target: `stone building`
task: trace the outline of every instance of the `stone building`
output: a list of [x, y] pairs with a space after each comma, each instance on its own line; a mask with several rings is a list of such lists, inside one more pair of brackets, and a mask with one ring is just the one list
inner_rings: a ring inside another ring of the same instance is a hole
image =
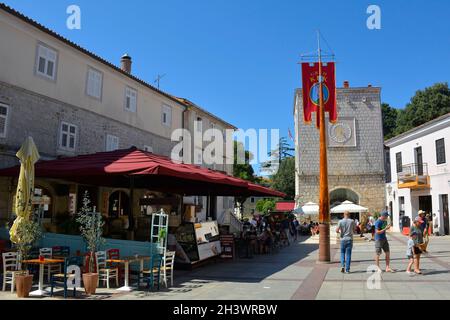
[[[346, 80], [343, 87], [337, 89], [338, 121], [334, 124], [326, 122], [330, 203], [331, 207], [346, 200], [368, 207], [371, 212], [380, 212], [384, 207], [384, 182], [385, 178], [384, 171], [383, 136], [380, 94], [381, 89], [372, 86], [364, 87], [350, 87]], [[318, 203], [319, 199], [319, 131], [315, 125], [315, 113], [311, 125], [303, 123], [303, 110], [302, 89], [296, 89], [294, 103], [296, 165], [296, 202], [298, 206], [310, 201]]]
[[[127, 54], [122, 56], [119, 67], [111, 63], [9, 7], [0, 3], [0, 79], [0, 169], [19, 164], [15, 154], [27, 136], [32, 136], [38, 148], [42, 160], [128, 148], [132, 146], [161, 155], [170, 156], [173, 146], [177, 143], [170, 140], [174, 130], [184, 128], [191, 132], [195, 129], [190, 124], [190, 119], [201, 119], [204, 130], [211, 127], [222, 131], [236, 129], [232, 125], [191, 102], [160, 90], [133, 75], [131, 57]], [[63, 185], [54, 182], [37, 179], [36, 184], [52, 200], [48, 208], [49, 220], [68, 211], [68, 193], [80, 194], [89, 186]], [[16, 179], [0, 177], [0, 224], [11, 218], [12, 202]], [[93, 191], [95, 203], [103, 210], [107, 211], [114, 195], [120, 193], [125, 197], [129, 190], [98, 189]], [[233, 210], [234, 202], [232, 197], [216, 197], [214, 210], [216, 215]], [[233, 165], [216, 164], [213, 168], [231, 174], [233, 170]]]

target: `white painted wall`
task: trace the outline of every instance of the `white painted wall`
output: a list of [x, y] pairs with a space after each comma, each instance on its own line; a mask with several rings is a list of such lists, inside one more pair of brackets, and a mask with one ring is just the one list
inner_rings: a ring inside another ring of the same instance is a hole
[[[390, 149], [390, 159], [392, 182], [386, 184], [386, 206], [391, 201], [393, 202], [394, 230], [399, 232], [399, 196], [405, 196], [405, 215], [410, 217], [412, 221], [417, 215], [419, 209], [419, 196], [431, 195], [432, 199], [433, 221], [433, 225], [438, 226], [439, 233], [443, 234], [444, 230], [444, 226], [442, 214], [442, 205], [440, 201], [439, 195], [446, 194], [450, 197], [450, 115], [440, 121], [431, 123], [411, 132], [410, 134], [391, 139], [386, 144]], [[428, 172], [430, 176], [430, 189], [413, 190], [407, 189], [398, 189], [397, 184], [396, 153], [401, 152], [403, 165], [415, 163], [414, 152], [415, 147], [422, 147], [423, 162], [428, 164]], [[444, 137], [445, 145], [446, 163], [438, 165], [436, 159], [436, 150], [435, 141]], [[392, 190], [390, 194], [387, 187], [391, 186]]]

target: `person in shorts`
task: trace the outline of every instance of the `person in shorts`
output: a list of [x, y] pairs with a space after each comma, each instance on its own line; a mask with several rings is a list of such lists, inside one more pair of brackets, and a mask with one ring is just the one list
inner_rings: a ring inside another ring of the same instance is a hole
[[422, 273], [420, 270], [420, 260], [422, 252], [421, 247], [424, 242], [423, 237], [422, 229], [421, 228], [422, 220], [419, 216], [414, 219], [414, 222], [412, 228], [411, 226], [410, 232], [411, 234], [416, 233], [416, 239], [414, 239], [415, 246], [414, 247], [414, 270], [415, 274], [417, 274], [421, 275]]
[[416, 247], [415, 242], [417, 237], [417, 233], [416, 232], [412, 232], [407, 243], [407, 247], [406, 256], [409, 262], [406, 269], [406, 273], [409, 275], [414, 275], [414, 272], [411, 271], [411, 269], [414, 264], [414, 258], [416, 250]]
[[376, 252], [375, 261], [379, 271], [381, 272], [380, 263], [379, 265], [380, 256], [383, 252], [385, 253], [386, 267], [385, 272], [396, 272], [390, 268], [390, 252], [389, 243], [386, 236], [386, 232], [391, 226], [387, 223], [387, 219], [389, 215], [387, 212], [383, 212], [375, 223], [374, 225], [375, 229], [375, 250]]

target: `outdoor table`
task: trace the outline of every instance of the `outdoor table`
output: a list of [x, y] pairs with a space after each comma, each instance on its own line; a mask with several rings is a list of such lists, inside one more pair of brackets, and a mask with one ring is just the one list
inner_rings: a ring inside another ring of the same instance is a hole
[[129, 286], [129, 264], [135, 262], [140, 262], [140, 272], [142, 272], [144, 267], [144, 261], [146, 260], [150, 260], [150, 256], [130, 256], [128, 257], [124, 257], [117, 259], [107, 259], [106, 261], [110, 263], [119, 263], [124, 264], [125, 268], [124, 283], [125, 281], [124, 286], [117, 289], [119, 291], [126, 291], [128, 292], [133, 290], [133, 288]]
[[43, 286], [44, 284], [44, 266], [47, 265], [51, 264], [64, 263], [64, 259], [54, 259], [46, 258], [42, 260], [38, 259], [36, 259], [24, 260], [23, 263], [30, 264], [35, 264], [39, 265], [39, 281], [38, 290], [37, 290], [30, 292], [30, 296], [42, 296], [49, 293], [48, 291], [44, 290]]

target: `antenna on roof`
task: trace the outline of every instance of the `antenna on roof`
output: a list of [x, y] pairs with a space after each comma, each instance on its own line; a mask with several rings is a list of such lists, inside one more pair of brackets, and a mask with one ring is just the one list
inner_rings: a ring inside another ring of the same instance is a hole
[[155, 85], [156, 84], [158, 89], [160, 89], [160, 80], [167, 74], [160, 75], [159, 73], [154, 81]]

